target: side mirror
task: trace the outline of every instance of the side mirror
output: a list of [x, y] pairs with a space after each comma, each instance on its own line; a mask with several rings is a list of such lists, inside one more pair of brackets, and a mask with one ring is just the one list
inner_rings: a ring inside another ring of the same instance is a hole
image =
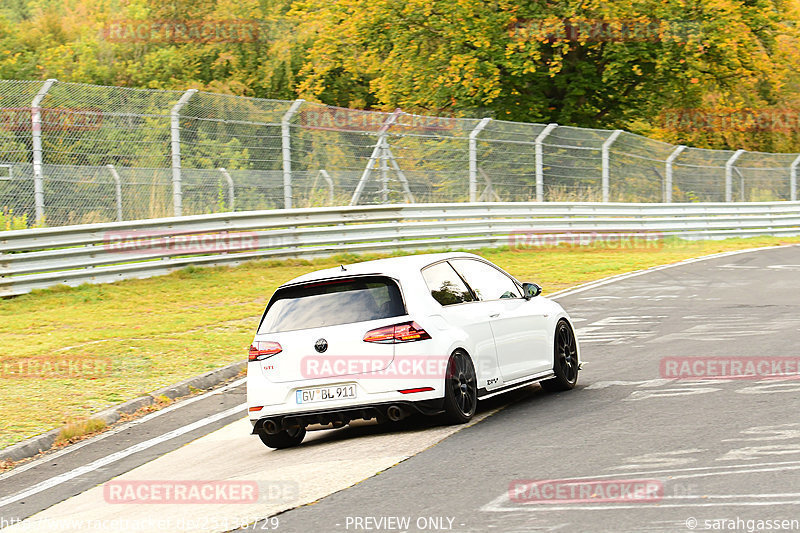
[[542, 288], [538, 285], [534, 283], [523, 283], [522, 286], [525, 299], [528, 300], [537, 296], [541, 294]]

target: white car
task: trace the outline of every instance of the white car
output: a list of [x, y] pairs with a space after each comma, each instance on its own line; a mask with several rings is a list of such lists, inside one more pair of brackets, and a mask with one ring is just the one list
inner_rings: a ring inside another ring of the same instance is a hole
[[357, 263], [303, 275], [279, 287], [269, 301], [249, 351], [246, 398], [253, 430], [269, 448], [287, 448], [301, 443], [308, 427], [340, 427], [357, 419], [399, 420], [413, 413], [442, 414], [449, 423], [463, 423], [473, 418], [478, 400], [538, 382], [551, 392], [574, 388], [580, 367], [579, 349], [568, 314], [556, 303], [540, 295], [542, 289], [534, 283], [522, 283], [481, 257], [467, 252], [417, 255]]

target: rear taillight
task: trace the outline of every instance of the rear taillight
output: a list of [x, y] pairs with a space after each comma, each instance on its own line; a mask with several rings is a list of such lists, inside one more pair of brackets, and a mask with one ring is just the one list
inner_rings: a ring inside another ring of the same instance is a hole
[[430, 339], [430, 335], [415, 322], [409, 322], [378, 328], [367, 332], [363, 339], [366, 342], [383, 343], [399, 343], [416, 341]]
[[265, 359], [281, 352], [282, 348], [280, 344], [276, 342], [266, 341], [254, 341], [249, 349], [248, 358], [249, 361], [257, 361]]
[[431, 387], [419, 387], [421, 388], [416, 388], [399, 390], [398, 392], [402, 393], [403, 394], [408, 394], [433, 391], [434, 389]]

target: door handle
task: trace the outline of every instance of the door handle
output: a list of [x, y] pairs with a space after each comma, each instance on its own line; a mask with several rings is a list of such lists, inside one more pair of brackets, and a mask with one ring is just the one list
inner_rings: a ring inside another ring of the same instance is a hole
[[490, 314], [489, 317], [491, 318], [495, 318], [499, 316], [500, 314], [501, 313], [497, 313], [493, 314]]

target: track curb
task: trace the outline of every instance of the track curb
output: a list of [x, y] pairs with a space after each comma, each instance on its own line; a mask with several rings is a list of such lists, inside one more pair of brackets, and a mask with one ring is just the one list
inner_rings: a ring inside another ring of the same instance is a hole
[[[174, 399], [189, 395], [194, 390], [208, 390], [238, 375], [246, 366], [246, 361], [241, 361], [226, 366], [157, 390], [93, 414], [89, 418], [103, 421], [106, 425], [110, 425], [120, 420], [123, 414], [131, 414], [142, 408], [153, 404], [161, 397]], [[63, 428], [57, 428], [10, 446], [0, 451], [0, 461], [9, 461], [14, 462], [29, 458], [51, 449], [58, 435]]]

